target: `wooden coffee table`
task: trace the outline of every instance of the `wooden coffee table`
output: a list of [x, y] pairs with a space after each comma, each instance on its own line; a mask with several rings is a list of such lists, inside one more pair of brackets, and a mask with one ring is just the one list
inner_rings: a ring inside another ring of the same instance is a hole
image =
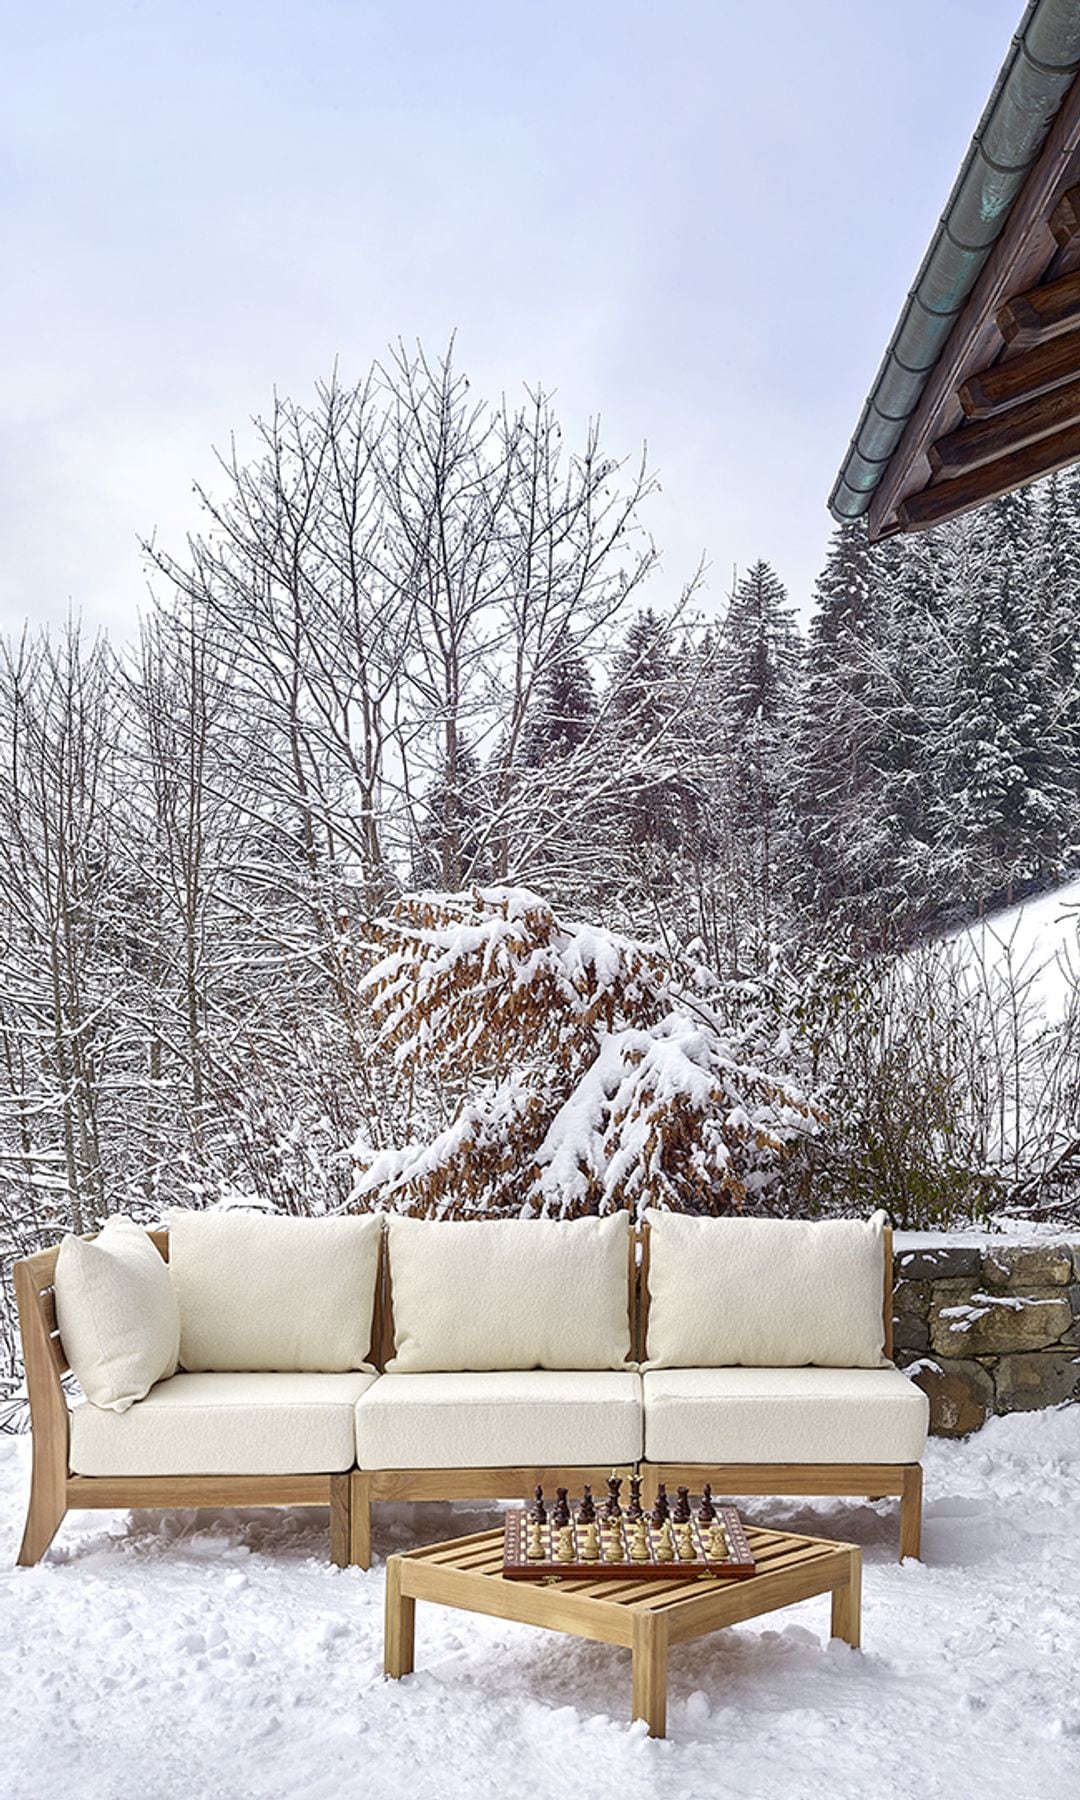
[[591, 1640], [625, 1646], [632, 1650], [632, 1717], [646, 1720], [651, 1737], [665, 1735], [668, 1645], [696, 1639], [711, 1632], [827, 1592], [832, 1594], [831, 1633], [857, 1649], [860, 1641], [861, 1552], [853, 1545], [747, 1526], [747, 1535], [759, 1569], [753, 1577], [732, 1582], [720, 1579], [608, 1581], [546, 1578], [536, 1583], [502, 1577], [504, 1531], [487, 1531], [387, 1558], [384, 1673], [395, 1679], [413, 1671], [415, 1603], [420, 1600], [531, 1624]]

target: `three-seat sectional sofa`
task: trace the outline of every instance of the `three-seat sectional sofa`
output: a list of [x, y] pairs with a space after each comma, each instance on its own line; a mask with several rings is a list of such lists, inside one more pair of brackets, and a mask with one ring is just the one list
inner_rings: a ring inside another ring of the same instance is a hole
[[[14, 1267], [33, 1426], [33, 1484], [19, 1562], [32, 1565], [44, 1553], [69, 1507], [330, 1505], [332, 1559], [369, 1566], [372, 1504], [384, 1500], [513, 1498], [538, 1483], [576, 1487], [637, 1466], [650, 1501], [658, 1483], [711, 1481], [716, 1493], [901, 1496], [900, 1555], [918, 1556], [927, 1398], [891, 1364], [891, 1240], [882, 1214], [867, 1222], [714, 1219], [651, 1211], [639, 1227], [624, 1213], [571, 1220], [428, 1221], [371, 1215], [301, 1220], [246, 1211], [180, 1212], [156, 1232], [115, 1216], [95, 1239], [73, 1238]], [[70, 1407], [61, 1378], [71, 1369], [85, 1395]]]

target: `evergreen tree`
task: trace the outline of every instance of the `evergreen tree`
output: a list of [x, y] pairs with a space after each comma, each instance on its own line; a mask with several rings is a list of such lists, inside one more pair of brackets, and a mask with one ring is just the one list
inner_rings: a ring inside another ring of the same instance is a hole
[[556, 646], [552, 659], [537, 681], [521, 742], [521, 762], [527, 769], [540, 767], [553, 758], [563, 758], [586, 741], [596, 722], [598, 710], [595, 689], [585, 660], [570, 642], [562, 638]]
[[[615, 665], [608, 705], [613, 755], [626, 759], [627, 783], [617, 811], [624, 841], [632, 845], [652, 845], [671, 855], [686, 847], [701, 825], [701, 794], [674, 742], [670, 725], [684, 702], [687, 682], [671, 642], [670, 622], [649, 608], [631, 623]], [[650, 766], [652, 747], [659, 744], [654, 765]]]
[[485, 851], [487, 818], [483, 802], [484, 780], [477, 754], [466, 741], [458, 741], [453, 771], [445, 761], [425, 794], [425, 812], [412, 859], [412, 884], [415, 888], [457, 891], [469, 883], [487, 881], [491, 872]]
[[720, 713], [717, 721], [725, 749], [727, 803], [732, 830], [732, 858], [740, 885], [748, 884], [753, 898], [755, 914], [764, 940], [771, 938], [777, 815], [784, 796], [787, 728], [792, 715], [802, 646], [785, 588], [768, 564], [760, 559], [737, 585], [720, 636], [716, 690]]
[[1049, 656], [1034, 581], [1035, 516], [1030, 493], [1026, 490], [991, 503], [971, 526], [977, 553], [956, 613], [955, 669], [946, 722], [947, 785], [943, 798], [953, 830], [958, 870], [964, 877], [965, 898], [982, 906], [995, 899], [1011, 900], [1019, 886], [1056, 875], [1068, 839], [1071, 809], [1066, 770], [1057, 733]]

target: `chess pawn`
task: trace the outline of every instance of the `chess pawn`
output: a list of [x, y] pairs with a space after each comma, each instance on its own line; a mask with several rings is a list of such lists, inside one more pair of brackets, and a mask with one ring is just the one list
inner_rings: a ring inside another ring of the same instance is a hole
[[574, 1560], [574, 1553], [573, 1532], [571, 1527], [567, 1525], [560, 1528], [558, 1534], [558, 1542], [556, 1552], [556, 1560], [563, 1562], [570, 1562]]
[[598, 1561], [600, 1552], [597, 1526], [594, 1521], [588, 1521], [585, 1528], [582, 1550], [582, 1561]]
[[661, 1525], [657, 1551], [657, 1560], [661, 1562], [669, 1562], [675, 1559], [675, 1552], [672, 1535], [672, 1529], [670, 1521], [665, 1519]]
[[542, 1537], [542, 1528], [539, 1521], [533, 1520], [529, 1527], [527, 1554], [527, 1561], [544, 1561], [544, 1551]]
[[694, 1560], [694, 1548], [690, 1524], [684, 1523], [676, 1527], [677, 1546], [679, 1559], [685, 1561]]
[[636, 1522], [631, 1553], [632, 1560], [639, 1563], [649, 1561], [649, 1548], [645, 1521], [642, 1517]]

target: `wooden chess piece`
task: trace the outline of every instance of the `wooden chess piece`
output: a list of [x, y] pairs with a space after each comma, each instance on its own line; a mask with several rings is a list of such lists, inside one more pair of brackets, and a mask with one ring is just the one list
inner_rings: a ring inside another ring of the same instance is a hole
[[703, 1484], [701, 1504], [698, 1515], [700, 1524], [712, 1524], [716, 1517], [716, 1510], [712, 1500], [711, 1485], [707, 1482]]
[[568, 1524], [558, 1529], [558, 1543], [556, 1551], [556, 1560], [563, 1562], [570, 1562], [574, 1560], [573, 1530]]
[[534, 1501], [529, 1515], [530, 1519], [542, 1524], [546, 1521], [546, 1509], [543, 1502], [543, 1487], [538, 1484], [534, 1491]]
[[560, 1530], [570, 1524], [570, 1510], [568, 1498], [568, 1490], [564, 1487], [557, 1487], [556, 1492], [556, 1502], [552, 1516], [552, 1523]]
[[672, 1535], [672, 1529], [670, 1521], [666, 1519], [661, 1523], [657, 1552], [657, 1560], [661, 1562], [669, 1562], [674, 1560], [675, 1552]]
[[533, 1520], [529, 1526], [527, 1554], [527, 1561], [544, 1561], [544, 1551], [542, 1537], [542, 1527], [539, 1521]]
[[677, 1489], [677, 1497], [673, 1514], [673, 1522], [678, 1525], [689, 1523], [691, 1516], [688, 1486], [680, 1485]]
[[619, 1498], [622, 1482], [620, 1478], [613, 1475], [606, 1482], [608, 1497], [605, 1508], [605, 1517], [610, 1520], [620, 1518], [622, 1513]]
[[719, 1520], [712, 1525], [709, 1537], [707, 1554], [710, 1559], [725, 1560], [729, 1554], [729, 1547], [725, 1530], [723, 1525]]
[[613, 1518], [608, 1524], [605, 1545], [605, 1557], [607, 1561], [615, 1562], [624, 1560], [622, 1524], [619, 1518]]
[[583, 1493], [578, 1512], [579, 1522], [587, 1525], [596, 1520], [596, 1510], [590, 1486], [586, 1483], [583, 1488]]
[[644, 1517], [640, 1517], [635, 1524], [631, 1554], [632, 1560], [640, 1563], [649, 1561], [649, 1550], [646, 1525]]
[[626, 1512], [627, 1522], [636, 1523], [643, 1518], [643, 1509], [641, 1503], [641, 1492], [642, 1480], [640, 1476], [634, 1475], [630, 1477], [630, 1499]]
[[676, 1526], [676, 1537], [679, 1559], [683, 1561], [694, 1560], [694, 1548], [690, 1523], [681, 1523]]
[[581, 1554], [584, 1561], [598, 1561], [600, 1553], [598, 1530], [595, 1521], [590, 1521], [586, 1524]]

